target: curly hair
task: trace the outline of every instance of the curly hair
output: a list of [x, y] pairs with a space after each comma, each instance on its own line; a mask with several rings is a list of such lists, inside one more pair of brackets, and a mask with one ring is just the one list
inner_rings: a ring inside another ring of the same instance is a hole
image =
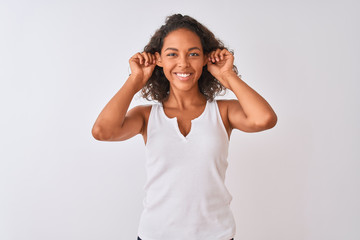
[[[148, 44], [144, 48], [144, 52], [148, 52], [152, 54], [156, 52], [160, 53], [166, 36], [173, 31], [182, 28], [188, 29], [198, 35], [201, 41], [204, 54], [207, 54], [217, 49], [226, 49], [221, 40], [217, 39], [211, 31], [196, 20], [190, 16], [178, 14], [174, 14], [166, 18], [165, 24], [160, 27], [151, 38]], [[148, 100], [153, 100], [163, 102], [169, 96], [170, 84], [164, 74], [162, 67], [156, 66], [151, 76], [141, 91], [141, 95]], [[206, 64], [203, 68], [202, 73], [198, 81], [198, 86], [201, 93], [205, 96], [207, 100], [212, 101], [215, 97], [217, 95], [226, 89], [207, 69]], [[232, 69], [238, 74], [235, 64]]]

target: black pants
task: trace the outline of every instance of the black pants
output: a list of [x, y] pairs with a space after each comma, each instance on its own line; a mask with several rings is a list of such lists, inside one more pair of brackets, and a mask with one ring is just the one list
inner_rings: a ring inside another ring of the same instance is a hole
[[[142, 239], [138, 237], [137, 240], [142, 240]], [[235, 240], [233, 238], [229, 240]]]

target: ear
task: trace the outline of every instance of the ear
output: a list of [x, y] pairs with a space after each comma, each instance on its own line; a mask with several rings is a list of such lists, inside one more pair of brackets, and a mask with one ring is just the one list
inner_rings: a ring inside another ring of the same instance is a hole
[[208, 54], [204, 54], [204, 62], [203, 66], [206, 66], [207, 65], [209, 60], [208, 59]]
[[157, 52], [155, 52], [156, 64], [157, 66], [162, 67], [163, 66], [161, 60], [161, 55]]

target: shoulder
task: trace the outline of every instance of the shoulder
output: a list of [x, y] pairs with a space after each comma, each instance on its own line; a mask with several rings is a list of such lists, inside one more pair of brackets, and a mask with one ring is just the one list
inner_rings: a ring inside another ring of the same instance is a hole
[[219, 106], [219, 110], [226, 113], [226, 115], [232, 114], [231, 113], [235, 110], [242, 110], [242, 108], [238, 100], [236, 99], [224, 99], [220, 100], [217, 100], [218, 106]]
[[148, 104], [144, 105], [139, 105], [132, 108], [129, 112], [129, 114], [133, 114], [136, 115], [141, 116], [146, 119], [147, 119], [149, 115], [153, 104]]
[[219, 110], [222, 116], [224, 123], [229, 129], [233, 129], [234, 127], [233, 122], [234, 118], [240, 119], [240, 121], [243, 121], [246, 117], [240, 104], [238, 100], [234, 99], [224, 99], [222, 100], [217, 100], [218, 106], [219, 106]]
[[217, 102], [220, 112], [225, 112], [225, 114], [228, 110], [228, 108], [234, 105], [237, 105], [238, 104], [238, 100], [230, 99], [222, 99], [220, 101], [220, 99], [215, 101]]
[[145, 105], [140, 105], [133, 107], [133, 110], [140, 112], [146, 112], [151, 110], [151, 107], [155, 104], [147, 104]]

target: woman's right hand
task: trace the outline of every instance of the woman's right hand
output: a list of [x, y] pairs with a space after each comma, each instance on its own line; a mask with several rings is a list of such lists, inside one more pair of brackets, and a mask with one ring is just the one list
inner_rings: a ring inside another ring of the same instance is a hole
[[129, 62], [131, 70], [131, 79], [135, 82], [139, 89], [140, 90], [146, 83], [151, 76], [156, 65], [156, 59], [155, 55], [147, 52], [143, 52], [141, 53], [137, 53], [130, 58]]

